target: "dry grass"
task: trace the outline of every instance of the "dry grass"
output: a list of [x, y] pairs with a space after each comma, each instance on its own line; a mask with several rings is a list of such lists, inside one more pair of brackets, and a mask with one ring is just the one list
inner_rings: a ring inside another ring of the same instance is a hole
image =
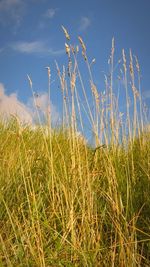
[[[0, 129], [0, 184], [1, 188], [0, 199], [0, 266], [11, 266], [92, 266], [150, 266], [150, 209], [150, 135], [145, 126], [144, 114], [142, 109], [140, 83], [140, 71], [137, 59], [136, 66], [138, 81], [137, 87], [136, 77], [132, 53], [130, 52], [129, 71], [127, 67], [126, 55], [123, 49], [123, 69], [121, 73], [126, 96], [126, 119], [120, 114], [118, 99], [114, 94], [114, 52], [115, 48], [113, 39], [110, 60], [110, 75], [105, 77], [105, 92], [99, 92], [92, 76], [92, 66], [86, 53], [86, 47], [81, 37], [79, 37], [83, 59], [88, 71], [90, 93], [91, 98], [87, 92], [87, 84], [81, 73], [77, 58], [80, 50], [70, 45], [70, 37], [67, 30], [63, 27], [66, 38], [66, 49], [68, 60], [67, 68], [63, 67], [62, 74], [57, 63], [57, 69], [61, 87], [63, 106], [63, 115], [62, 128], [54, 130], [51, 124], [51, 112], [49, 104], [47, 118], [48, 134], [44, 134], [46, 129], [42, 126], [33, 131], [30, 127], [23, 127], [15, 119], [7, 124], [1, 124]], [[92, 145], [87, 143], [78, 133], [80, 131], [82, 135], [86, 134], [86, 127], [88, 123], [94, 140]], [[132, 119], [129, 101], [130, 89], [133, 93], [133, 117]], [[48, 86], [49, 98], [51, 94], [50, 69], [48, 66]], [[32, 80], [28, 77], [30, 85], [32, 90]]]

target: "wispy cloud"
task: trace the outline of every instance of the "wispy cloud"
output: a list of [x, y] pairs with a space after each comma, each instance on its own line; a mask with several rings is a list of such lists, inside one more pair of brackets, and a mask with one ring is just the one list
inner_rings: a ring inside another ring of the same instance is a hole
[[80, 21], [80, 24], [79, 29], [80, 31], [84, 31], [88, 29], [87, 28], [91, 25], [91, 20], [87, 17], [82, 17]]
[[[1, 118], [5, 120], [9, 120], [12, 116], [16, 116], [19, 118], [20, 122], [31, 125], [34, 125], [38, 120], [36, 109], [37, 107], [41, 120], [41, 122], [45, 122], [44, 121], [47, 116], [48, 108], [48, 95], [47, 93], [43, 93], [37, 97], [35, 98], [37, 99], [30, 98], [26, 104], [20, 101], [16, 93], [13, 93], [9, 95], [8, 96], [5, 92], [4, 84], [0, 83], [0, 118]], [[52, 102], [50, 103], [51, 107], [51, 114], [53, 126], [54, 125], [60, 121], [60, 115], [55, 105]], [[35, 108], [35, 102], [37, 106]]]
[[25, 6], [25, 2], [21, 0], [1, 0], [0, 3], [0, 24], [4, 25], [2, 26], [8, 25], [12, 25], [13, 27], [15, 23], [15, 27], [18, 27], [22, 18], [24, 11]]
[[38, 28], [41, 29], [43, 29], [47, 27], [48, 25], [48, 20], [52, 20], [55, 16], [58, 10], [58, 8], [50, 8], [44, 12], [41, 16], [41, 18], [39, 22]]
[[48, 50], [48, 54], [50, 54], [52, 56], [60, 56], [65, 54], [65, 49], [59, 49], [53, 50], [55, 49], [51, 48]]
[[57, 56], [61, 55], [65, 53], [64, 49], [54, 49], [49, 47], [46, 42], [40, 41], [34, 41], [32, 42], [17, 42], [10, 44], [10, 48], [13, 49], [13, 50], [21, 53], [30, 54], [48, 55], [48, 54], [53, 56]]
[[11, 48], [16, 51], [22, 53], [30, 54], [37, 53], [43, 53], [47, 52], [47, 50], [44, 43], [40, 41], [34, 41], [32, 42], [17, 42], [10, 45]]
[[47, 10], [46, 11], [43, 15], [44, 18], [51, 19], [55, 16], [57, 9], [51, 8]]

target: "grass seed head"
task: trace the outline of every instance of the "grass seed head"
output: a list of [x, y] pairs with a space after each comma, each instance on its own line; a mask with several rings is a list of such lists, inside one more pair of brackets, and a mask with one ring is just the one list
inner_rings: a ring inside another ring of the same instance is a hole
[[46, 68], [48, 73], [48, 74], [49, 79], [51, 75], [50, 74], [50, 67], [44, 67]]
[[68, 32], [64, 26], [62, 24], [62, 28], [66, 38], [69, 42], [70, 39], [70, 37], [68, 33]]
[[76, 79], [76, 74], [77, 73], [73, 72], [71, 78], [71, 88], [72, 94], [74, 91]]
[[91, 89], [97, 103], [98, 101], [99, 103], [99, 96], [96, 85], [91, 81], [90, 84], [91, 82]]
[[111, 54], [113, 58], [115, 47], [115, 43], [114, 38], [113, 36], [112, 43], [112, 45]]
[[96, 59], [94, 57], [93, 60], [92, 60], [90, 65], [94, 64], [96, 61]]
[[86, 47], [81, 37], [79, 36], [78, 35], [78, 39], [81, 45], [83, 51], [86, 52]]
[[80, 52], [79, 51], [79, 46], [77, 44], [76, 49], [76, 53]]
[[124, 71], [126, 74], [127, 70], [126, 63], [126, 58], [124, 48], [122, 51], [123, 63]]
[[27, 76], [31, 89], [33, 84], [31, 79], [29, 75], [27, 73]]
[[65, 42], [66, 53], [68, 56], [69, 58], [70, 56], [70, 46], [66, 43]]
[[82, 54], [85, 61], [87, 60], [87, 57], [85, 51], [82, 51]]
[[138, 73], [140, 73], [140, 66], [138, 60], [138, 59], [135, 55], [134, 58], [135, 56], [136, 66]]

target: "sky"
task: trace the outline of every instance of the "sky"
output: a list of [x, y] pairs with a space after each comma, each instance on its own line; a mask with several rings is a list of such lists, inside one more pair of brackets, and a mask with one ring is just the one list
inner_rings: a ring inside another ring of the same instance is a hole
[[62, 24], [67, 29], [71, 37], [71, 43], [77, 45], [78, 41], [77, 37], [81, 36], [86, 44], [87, 48], [87, 53], [90, 60], [97, 59], [93, 68], [93, 76], [100, 90], [104, 89], [101, 81], [103, 78], [102, 73], [108, 70], [107, 64], [111, 49], [112, 38], [115, 37], [115, 57], [116, 63], [120, 57], [123, 47], [128, 55], [130, 49], [132, 49], [133, 54], [137, 56], [140, 64], [142, 79], [142, 93], [143, 99], [149, 108], [150, 106], [150, 4], [150, 0], [78, 0], [74, 1], [70, 0], [5, 0], [0, 0], [0, 101], [0, 115], [5, 116], [13, 115], [17, 114], [24, 122], [33, 123], [34, 118], [33, 99], [27, 77], [27, 73], [32, 79], [34, 92], [38, 94], [40, 104], [44, 111], [47, 107], [47, 93], [48, 83], [47, 72], [45, 66], [49, 66], [51, 70], [51, 102], [52, 118], [54, 122], [58, 121], [61, 114], [61, 96], [55, 63], [55, 59], [61, 68], [63, 64], [67, 64], [67, 57], [65, 53], [65, 38], [61, 26]]

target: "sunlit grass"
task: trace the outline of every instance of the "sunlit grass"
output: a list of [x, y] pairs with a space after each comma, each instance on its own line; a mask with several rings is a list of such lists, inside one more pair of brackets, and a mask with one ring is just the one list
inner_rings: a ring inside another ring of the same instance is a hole
[[[48, 107], [47, 126], [33, 127], [22, 126], [16, 118], [7, 123], [1, 123], [0, 128], [0, 260], [0, 266], [118, 266], [150, 266], [150, 260], [150, 145], [150, 134], [145, 125], [145, 115], [142, 110], [141, 93], [135, 86], [135, 78], [132, 54], [130, 51], [130, 67], [128, 71], [124, 50], [123, 53], [123, 69], [122, 76], [126, 97], [126, 118], [122, 120], [122, 114], [120, 114], [117, 99], [113, 92], [114, 39], [113, 39], [110, 61], [110, 77], [105, 76], [105, 93], [99, 93], [92, 77], [92, 73], [86, 52], [86, 47], [81, 37], [79, 39], [81, 46], [83, 58], [88, 69], [92, 103], [94, 103], [94, 110], [91, 106], [84, 84], [84, 78], [80, 71], [77, 59], [78, 48], [73, 48], [69, 43], [69, 35], [63, 26], [64, 31], [68, 41], [66, 48], [68, 59], [68, 68], [63, 67], [62, 74], [57, 63], [57, 69], [61, 86], [63, 106], [63, 118], [61, 127], [56, 129], [52, 128], [50, 106]], [[94, 139], [91, 144], [84, 139], [85, 124], [86, 116]], [[129, 94], [130, 88], [133, 93], [133, 118], [130, 111]], [[50, 86], [51, 82], [50, 69], [48, 67], [48, 91], [50, 96], [51, 90]], [[136, 65], [139, 87], [140, 85], [140, 70], [136, 60]], [[81, 92], [84, 99], [84, 106], [80, 100]], [[28, 77], [32, 91], [32, 80]], [[141, 107], [138, 112], [138, 100]], [[79, 90], [76, 81], [81, 85]]]

